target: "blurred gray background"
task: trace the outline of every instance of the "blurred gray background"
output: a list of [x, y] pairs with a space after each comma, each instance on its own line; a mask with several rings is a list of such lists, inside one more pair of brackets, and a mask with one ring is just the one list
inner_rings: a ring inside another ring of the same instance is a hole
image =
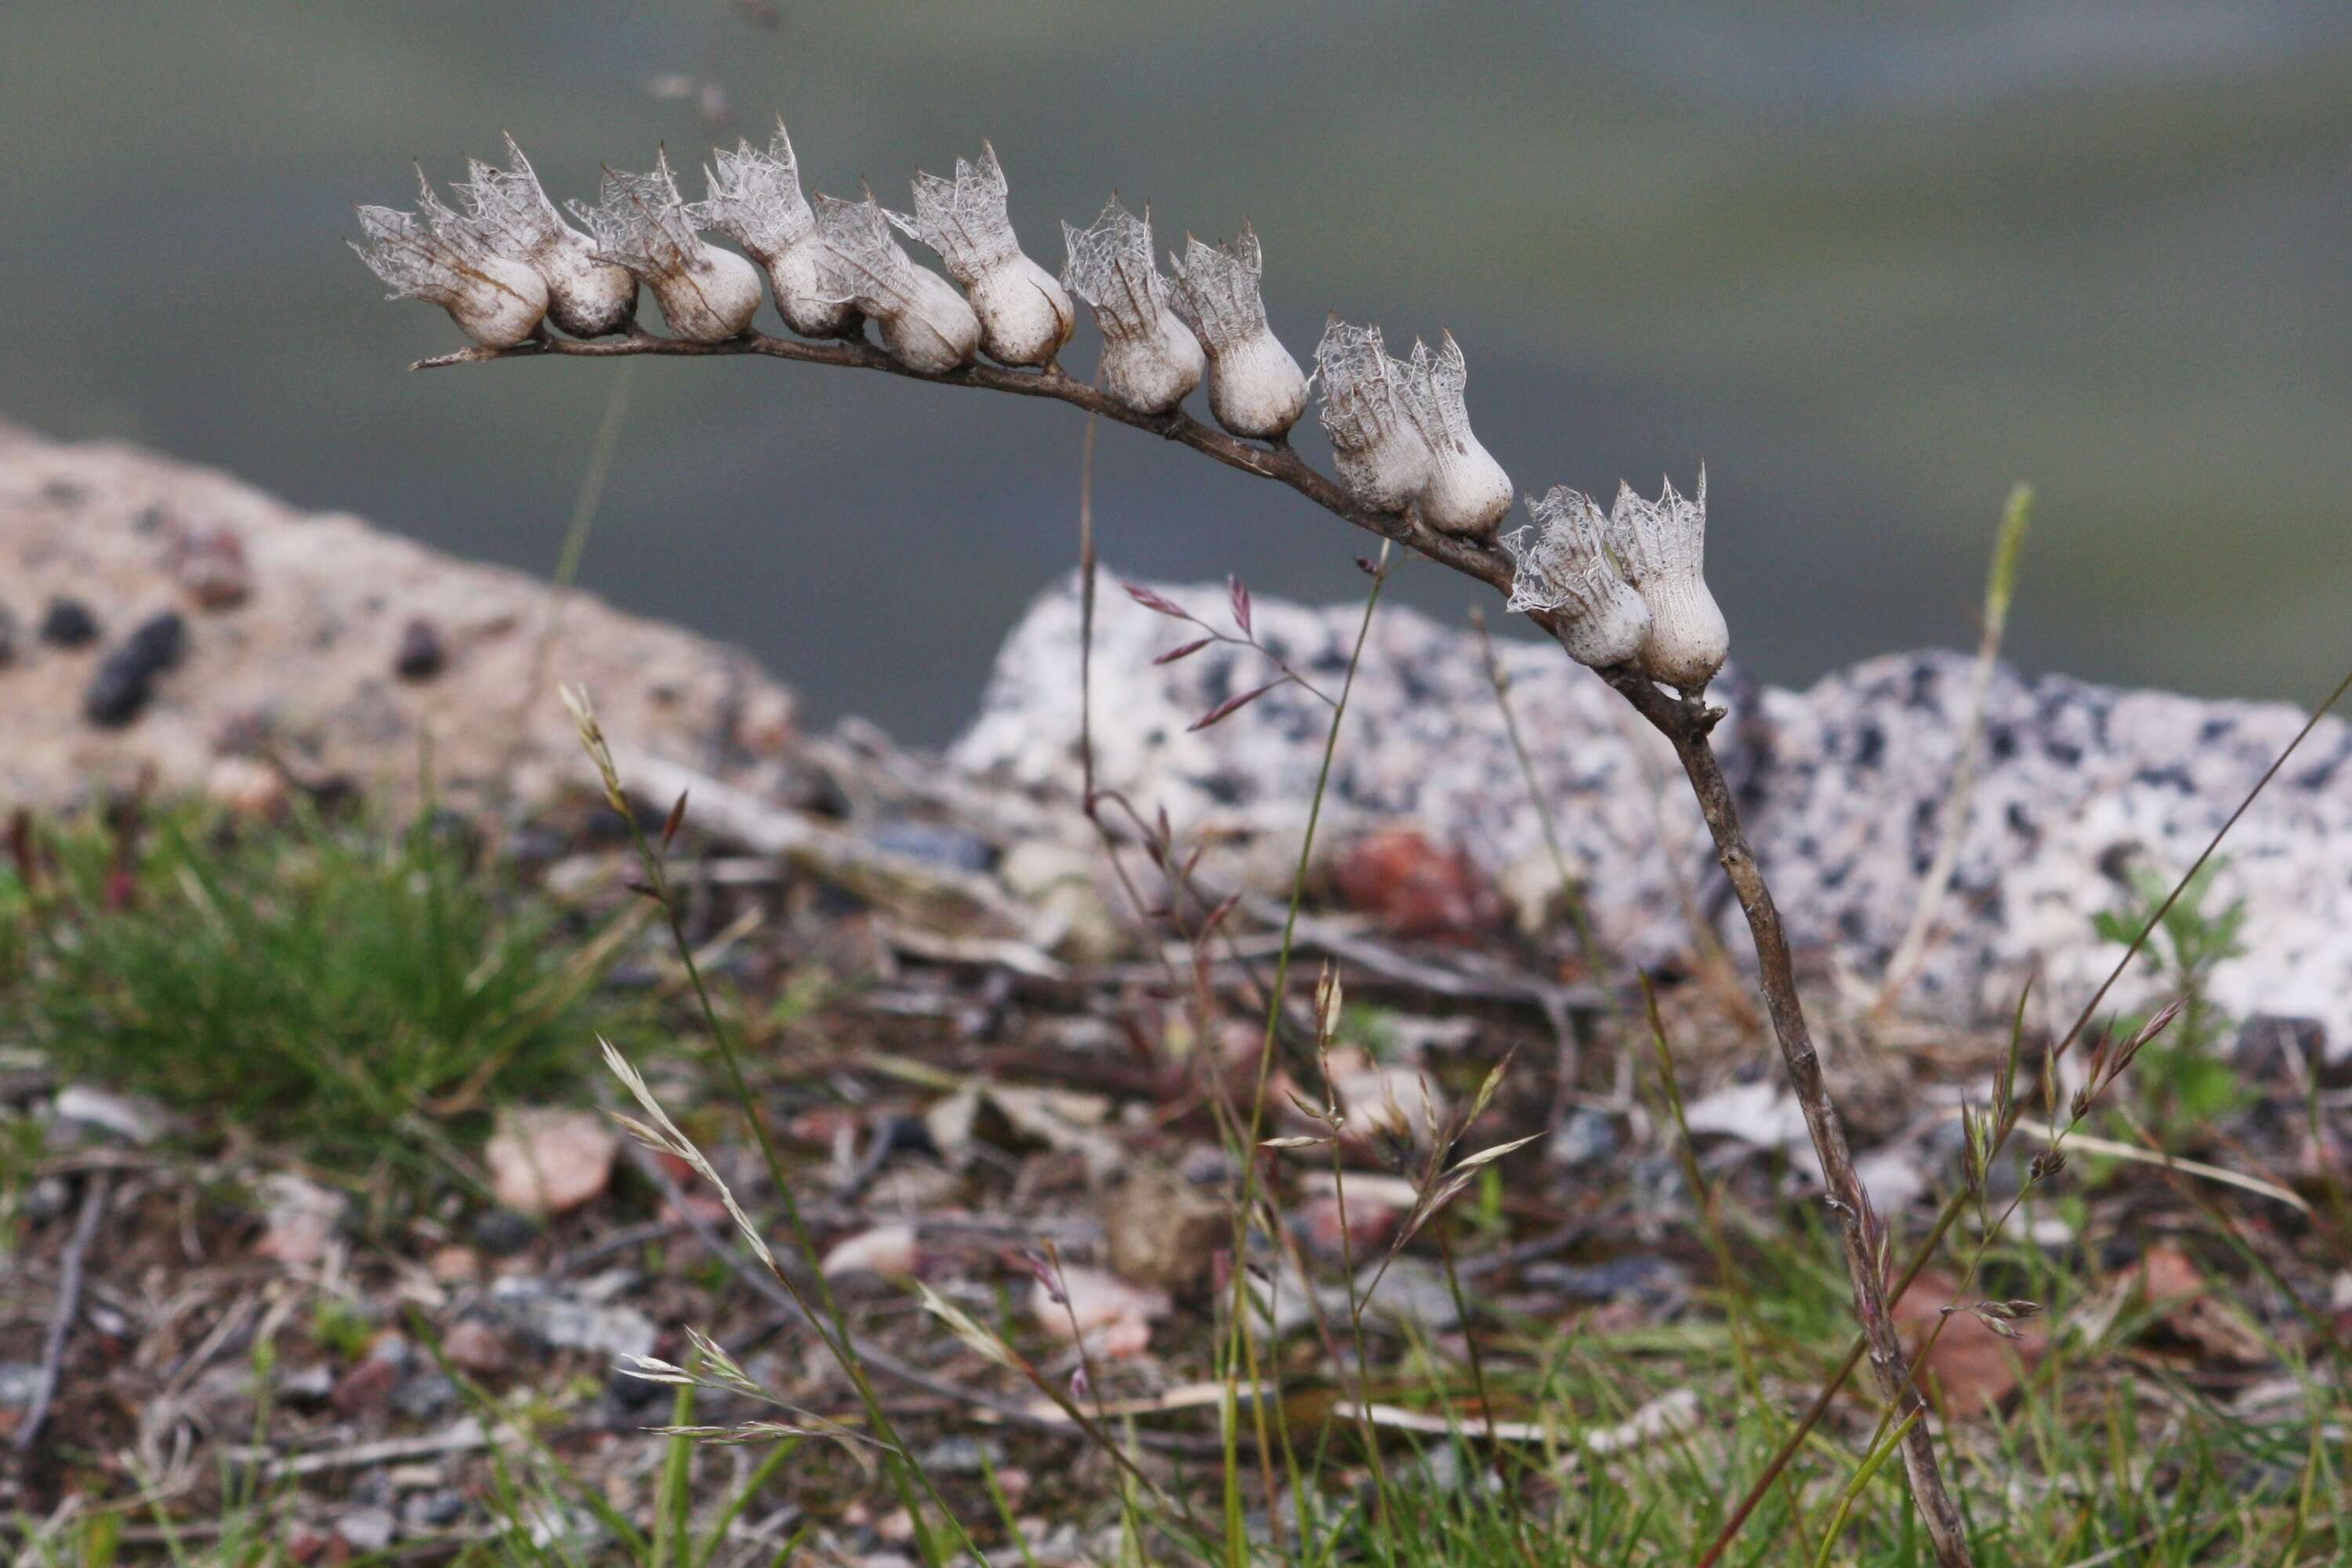
[[[1987, 544], [2008, 485], [2026, 476], [2041, 495], [2010, 651], [2026, 667], [2213, 694], [2310, 698], [2340, 672], [2352, 624], [2352, 8], [2338, 0], [2073, 0], [1944, 6], [1658, 1], [1599, 7], [1093, 3], [551, 3], [14, 0], [0, 21], [0, 277], [13, 308], [0, 344], [0, 413], [66, 438], [118, 435], [232, 470], [308, 506], [348, 508], [459, 553], [549, 572], [617, 364], [548, 361], [410, 376], [405, 362], [458, 341], [437, 311], [394, 304], [342, 246], [354, 201], [409, 202], [412, 157], [448, 179], [511, 128], [557, 194], [590, 195], [599, 162], [645, 168], [663, 141], [681, 165], [784, 112], [812, 185], [852, 193], [861, 174], [903, 206], [906, 175], [995, 141], [1031, 254], [1059, 267], [1058, 217], [1085, 222], [1111, 190], [1153, 204], [1163, 242], [1258, 226], [1275, 322], [1303, 361], [1328, 308], [1465, 344], [1476, 427], [1523, 490], [1711, 475], [1710, 574], [1751, 670], [1792, 684], [1867, 653], [1937, 642], [1972, 646]], [[748, 361], [638, 362], [625, 433], [583, 580], [614, 601], [740, 642], [806, 693], [816, 718], [855, 709], [914, 739], [944, 738], [971, 709], [1000, 633], [1073, 558], [1081, 420], [1064, 409], [816, 368]], [[1198, 580], [1238, 570], [1263, 593], [1355, 596], [1361, 540], [1283, 493], [1130, 432], [1104, 431], [1097, 498], [1107, 559], [1134, 573]], [[1400, 580], [1408, 598], [1458, 619], [1473, 591], [1430, 568]], [[1065, 361], [1087, 374], [1095, 354], [1085, 332]]]

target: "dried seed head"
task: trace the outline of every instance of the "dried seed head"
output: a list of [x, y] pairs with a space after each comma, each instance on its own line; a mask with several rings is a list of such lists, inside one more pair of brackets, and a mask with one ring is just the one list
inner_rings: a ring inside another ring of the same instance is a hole
[[1114, 196], [1093, 225], [1083, 230], [1063, 225], [1067, 256], [1062, 280], [1068, 291], [1092, 307], [1105, 341], [1100, 372], [1105, 390], [1120, 402], [1143, 413], [1161, 413], [1174, 408], [1201, 381], [1206, 360], [1199, 340], [1171, 308], [1167, 281], [1157, 270], [1148, 210], [1139, 220]]
[[1507, 608], [1515, 612], [1543, 611], [1559, 613], [1561, 642], [1574, 659], [1591, 667], [1605, 668], [1633, 659], [1651, 629], [1651, 613], [1638, 593], [1619, 577], [1604, 549], [1607, 518], [1591, 497], [1565, 486], [1554, 486], [1540, 501], [1529, 497], [1527, 505], [1535, 523], [1507, 535], [1502, 542], [1517, 566]]
[[806, 337], [833, 337], [853, 330], [858, 319], [856, 306], [834, 294], [825, 280], [822, 241], [814, 214], [802, 191], [794, 152], [780, 117], [769, 147], [762, 152], [742, 138], [735, 151], [715, 152], [715, 166], [706, 166], [707, 199], [688, 209], [696, 223], [730, 236], [767, 271], [780, 312], [791, 329]]
[[478, 160], [469, 162], [469, 179], [453, 187], [473, 224], [493, 251], [530, 267], [541, 275], [549, 293], [549, 317], [563, 332], [590, 339], [622, 329], [634, 315], [637, 294], [636, 280], [623, 267], [597, 259], [595, 241], [566, 222], [542, 188], [530, 164], [510, 134], [504, 139], [509, 168], [500, 169]]
[[1406, 369], [1388, 355], [1378, 327], [1358, 328], [1332, 316], [1315, 354], [1323, 401], [1318, 418], [1331, 443], [1340, 480], [1353, 499], [1375, 512], [1402, 511], [1427, 484], [1433, 458], [1403, 405]]
[[846, 298], [878, 321], [885, 348], [908, 368], [940, 374], [970, 362], [978, 350], [982, 330], [974, 311], [943, 277], [916, 266], [896, 242], [883, 210], [869, 190], [858, 203], [819, 194], [816, 207], [826, 285], [835, 298]]
[[1061, 284], [1022, 251], [1006, 210], [1007, 183], [992, 145], [985, 141], [978, 162], [958, 158], [952, 181], [920, 172], [913, 179], [914, 214], [887, 214], [894, 226], [939, 253], [950, 275], [962, 285], [982, 328], [982, 345], [992, 357], [1007, 364], [1043, 365], [1051, 361], [1075, 329], [1075, 308]]
[[473, 341], [492, 349], [511, 348], [530, 339], [539, 329], [548, 308], [547, 288], [536, 270], [492, 252], [474, 225], [445, 206], [419, 172], [421, 214], [369, 204], [358, 207], [356, 214], [366, 243], [352, 242], [352, 249], [375, 275], [393, 288], [392, 298], [420, 298], [442, 306]]
[[696, 233], [695, 217], [679, 194], [664, 150], [654, 171], [641, 174], [605, 169], [594, 207], [573, 202], [570, 207], [594, 235], [599, 259], [625, 267], [652, 287], [672, 334], [696, 342], [719, 342], [746, 331], [761, 299], [759, 271], [742, 257], [703, 242]]
[[1245, 224], [1237, 242], [1213, 247], [1190, 235], [1182, 259], [1172, 257], [1172, 307], [1202, 344], [1207, 356], [1210, 403], [1220, 423], [1235, 434], [1271, 441], [1283, 437], [1303, 412], [1307, 397], [1307, 378], [1270, 329], [1262, 299], [1262, 250], [1253, 229]]
[[1448, 331], [1436, 352], [1416, 340], [1411, 361], [1405, 406], [1433, 455], [1430, 477], [1417, 501], [1423, 520], [1441, 532], [1469, 537], [1489, 537], [1509, 507], [1512, 491], [1508, 476], [1471, 433], [1465, 404], [1466, 364], [1460, 347]]
[[1647, 501], [1622, 484], [1609, 524], [1608, 545], [1651, 611], [1652, 630], [1640, 653], [1644, 674], [1693, 695], [1704, 688], [1720, 668], [1727, 653], [1728, 628], [1703, 578], [1706, 476], [1703, 467], [1696, 497], [1685, 499], [1667, 481], [1657, 502]]

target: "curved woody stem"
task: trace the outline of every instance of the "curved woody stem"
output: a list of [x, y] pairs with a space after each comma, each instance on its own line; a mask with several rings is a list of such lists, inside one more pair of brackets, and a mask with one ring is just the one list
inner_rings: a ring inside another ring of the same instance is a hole
[[[1883, 1398], [1902, 1416], [1923, 1407], [1888, 1308], [1886, 1285], [1892, 1262], [1885, 1232], [1853, 1166], [1842, 1122], [1811, 1040], [1780, 918], [1708, 737], [1725, 710], [1668, 693], [1628, 664], [1596, 672], [1675, 747], [1755, 941], [1760, 989], [1796, 1097], [1805, 1116], [1840, 1228], [1863, 1339]], [[1493, 545], [1437, 532], [1411, 514], [1364, 509], [1288, 446], [1244, 441], [1178, 410], [1166, 415], [1141, 414], [1052, 365], [1041, 371], [1010, 369], [982, 362], [939, 373], [913, 370], [862, 340], [807, 342], [753, 332], [713, 345], [665, 338], [636, 329], [614, 339], [584, 340], [546, 335], [509, 350], [472, 348], [418, 361], [418, 370], [520, 358], [755, 355], [889, 373], [915, 380], [1055, 400], [1191, 447], [1233, 468], [1283, 484], [1339, 518], [1507, 593], [1515, 572], [1509, 557]], [[1913, 1421], [1903, 1445], [1906, 1470], [1941, 1568], [1970, 1563], [1962, 1521], [1943, 1482], [1928, 1422]], [[1558, 616], [1538, 611], [1528, 617], [1559, 641], [1564, 630]]]

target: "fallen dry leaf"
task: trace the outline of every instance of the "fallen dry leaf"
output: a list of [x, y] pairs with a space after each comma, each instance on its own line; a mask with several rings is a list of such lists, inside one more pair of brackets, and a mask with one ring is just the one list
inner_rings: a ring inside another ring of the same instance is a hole
[[609, 1184], [619, 1143], [604, 1118], [592, 1112], [548, 1108], [526, 1108], [501, 1113], [499, 1128], [484, 1149], [498, 1203], [520, 1213], [543, 1218], [569, 1212], [602, 1195]]
[[[1998, 1408], [2038, 1362], [2046, 1345], [2045, 1336], [2032, 1322], [2017, 1325], [2017, 1338], [2005, 1338], [1971, 1312], [1953, 1312], [1921, 1369], [1919, 1380], [1924, 1394], [1948, 1416], [1974, 1416]], [[1925, 1270], [1891, 1310], [1907, 1354], [1914, 1356], [1945, 1314], [1942, 1309], [1958, 1298], [1958, 1281], [1940, 1270]]]

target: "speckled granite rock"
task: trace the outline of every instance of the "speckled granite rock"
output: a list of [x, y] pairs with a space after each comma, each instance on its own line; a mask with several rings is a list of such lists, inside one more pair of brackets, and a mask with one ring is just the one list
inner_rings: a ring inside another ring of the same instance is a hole
[[[2092, 930], [2095, 914], [2124, 904], [2134, 864], [2168, 874], [2183, 870], [2304, 720], [2285, 705], [2209, 702], [2001, 671], [1990, 690], [1986, 754], [1953, 888], [1906, 1005], [1928, 1015], [1979, 1020], [2005, 1015], [2030, 972], [2052, 1018], [2078, 1008], [2119, 954]], [[1965, 713], [1970, 661], [1953, 653], [1872, 659], [1801, 693], [1752, 688], [1729, 671], [1715, 690], [1734, 709], [1717, 738], [1792, 936], [1818, 984], [1874, 987], [1909, 918], [1929, 859]], [[1312, 789], [1328, 710], [1288, 686], [1202, 732], [1186, 727], [1227, 695], [1267, 679], [1261, 655], [1224, 646], [1154, 667], [1186, 629], [1110, 590], [1100, 596], [1094, 659], [1097, 753], [1102, 780], [1187, 827], [1229, 834], [1255, 880], [1280, 886]], [[1748, 951], [1736, 909], [1724, 907], [1705, 831], [1668, 749], [1602, 685], [1545, 643], [1500, 643], [1523, 729], [1603, 944], [1648, 965], [1672, 961], [1690, 946], [1693, 916], [1717, 919], [1734, 955]], [[1554, 878], [1473, 636], [1399, 607], [1376, 619], [1327, 803], [1327, 844], [1377, 818], [1403, 814], [1454, 835], [1522, 899], [1536, 899]], [[2211, 907], [2244, 899], [2246, 954], [2216, 972], [2216, 998], [2239, 1015], [2312, 1020], [2335, 1057], [2352, 1052], [2352, 728], [2333, 720], [2318, 730], [2231, 836]], [[1076, 789], [1077, 597], [1066, 583], [1041, 599], [1003, 649], [982, 712], [952, 753], [966, 768], [1031, 787]], [[1260, 636], [1318, 683], [1340, 677], [1360, 612], [1353, 606], [1318, 612], [1260, 599], [1254, 612]], [[1227, 622], [1222, 588], [1160, 590], [1215, 625]]]
[[[303, 777], [339, 777], [401, 797], [414, 789], [427, 730], [438, 781], [453, 790], [505, 774], [526, 800], [585, 778], [574, 730], [551, 689], [524, 701], [551, 597], [548, 587], [518, 572], [463, 563], [341, 515], [308, 515], [230, 477], [118, 444], [56, 444], [0, 423], [0, 611], [16, 629], [11, 659], [0, 663], [0, 807], [64, 804], [151, 776], [159, 787], [245, 796], [268, 779], [251, 758], [274, 755]], [[590, 689], [611, 732], [649, 750], [707, 764], [716, 744], [772, 755], [793, 734], [793, 699], [742, 655], [677, 628], [622, 614], [583, 594], [569, 605], [547, 676]], [[180, 618], [176, 659], [151, 663], [142, 691], [93, 690], [102, 667], [167, 613]], [[98, 626], [94, 641], [36, 635], [59, 600], [85, 607]]]

